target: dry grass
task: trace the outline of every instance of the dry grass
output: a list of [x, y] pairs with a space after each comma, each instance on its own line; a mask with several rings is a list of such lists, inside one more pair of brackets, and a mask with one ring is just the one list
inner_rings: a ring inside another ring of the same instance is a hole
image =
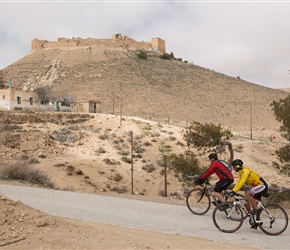
[[32, 183], [38, 184], [47, 187], [54, 188], [54, 185], [44, 173], [38, 170], [31, 168], [27, 161], [14, 161], [12, 162], [6, 163], [2, 163], [0, 167], [0, 177], [4, 179], [12, 179], [23, 180]]

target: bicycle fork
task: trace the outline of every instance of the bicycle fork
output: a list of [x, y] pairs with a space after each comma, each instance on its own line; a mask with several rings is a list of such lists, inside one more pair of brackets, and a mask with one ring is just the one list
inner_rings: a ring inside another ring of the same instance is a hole
[[201, 193], [200, 197], [197, 202], [199, 203], [203, 198], [206, 192], [206, 191], [204, 188]]

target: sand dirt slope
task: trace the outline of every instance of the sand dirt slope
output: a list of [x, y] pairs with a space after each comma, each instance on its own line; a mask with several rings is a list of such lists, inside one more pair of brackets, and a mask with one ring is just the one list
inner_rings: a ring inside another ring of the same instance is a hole
[[[46, 155], [46, 158], [38, 158], [40, 163], [31, 165], [34, 168], [40, 170], [48, 176], [57, 189], [122, 197], [185, 205], [184, 194], [185, 190], [172, 170], [168, 170], [168, 197], [160, 197], [161, 192], [164, 188], [164, 176], [161, 171], [165, 169], [161, 163], [163, 159], [162, 148], [175, 153], [184, 153], [187, 149], [182, 138], [182, 132], [185, 127], [128, 117], [124, 117], [120, 125], [120, 117], [113, 115], [97, 115], [81, 124], [75, 124], [74, 131], [71, 124], [23, 124], [28, 128], [48, 132], [56, 138], [58, 132], [64, 129], [69, 130], [72, 134], [76, 131], [79, 136], [77, 140], [66, 141], [62, 142], [54, 139], [52, 146], [40, 150], [36, 152], [27, 152], [31, 158]], [[239, 249], [239, 247], [176, 235], [168, 235], [144, 231], [70, 220], [47, 215], [41, 212], [30, 208], [18, 201], [12, 201], [1, 195], [0, 206], [0, 245], [3, 245], [3, 249], [159, 249]], [[274, 150], [285, 144], [279, 135], [277, 141], [264, 140], [250, 140], [236, 134], [232, 142], [235, 149], [235, 157], [243, 159], [245, 165], [257, 170], [271, 185], [290, 186], [289, 178], [281, 175], [271, 166], [272, 161], [276, 160]], [[121, 159], [130, 151], [131, 130], [133, 134], [134, 141], [138, 148], [139, 157], [134, 157], [134, 183], [133, 194], [131, 194], [131, 165]], [[208, 165], [206, 157], [200, 157], [201, 164]], [[156, 168], [151, 173], [144, 170], [149, 166]], [[0, 180], [0, 184], [14, 183], [10, 180]], [[27, 183], [13, 181], [17, 185], [31, 185]], [[274, 131], [262, 131], [270, 135]], [[24, 152], [16, 152], [16, 158]], [[226, 159], [228, 154], [220, 156]], [[12, 160], [4, 159], [6, 163]]]

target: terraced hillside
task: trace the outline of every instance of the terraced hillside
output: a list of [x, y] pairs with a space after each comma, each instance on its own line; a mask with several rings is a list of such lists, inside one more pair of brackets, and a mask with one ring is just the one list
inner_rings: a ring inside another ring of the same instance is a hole
[[60, 98], [64, 96], [72, 96], [74, 101], [96, 100], [101, 102], [101, 113], [120, 112], [125, 115], [146, 118], [167, 119], [188, 122], [195, 120], [202, 122], [211, 122], [222, 125], [238, 132], [248, 134], [251, 125], [254, 132], [259, 133], [264, 130], [278, 130], [279, 125], [275, 120], [270, 105], [272, 101], [284, 98], [289, 94], [285, 91], [265, 87], [232, 77], [195, 65], [175, 59], [169, 60], [163, 60], [156, 54], [149, 52], [147, 59], [142, 59], [137, 56], [139, 50], [130, 50], [123, 47], [89, 46], [91, 47], [66, 48], [38, 49], [4, 69], [4, 79], [11, 82], [13, 86], [29, 90], [41, 86], [51, 86], [52, 94]]

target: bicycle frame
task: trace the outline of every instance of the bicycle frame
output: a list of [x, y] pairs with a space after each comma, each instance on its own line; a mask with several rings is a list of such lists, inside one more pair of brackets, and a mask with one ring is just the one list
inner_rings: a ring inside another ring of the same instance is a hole
[[[215, 186], [211, 184], [210, 184], [208, 180], [207, 179], [203, 185], [204, 194], [203, 195], [207, 194], [210, 198], [212, 202], [213, 201], [218, 202], [218, 200], [213, 193], [213, 191]], [[225, 199], [226, 200], [227, 200], [229, 196], [229, 191], [228, 193], [225, 189], [223, 192], [222, 190], [222, 194]]]
[[232, 215], [231, 214], [237, 205], [238, 206], [242, 209], [241, 210], [246, 214], [246, 216], [250, 218], [250, 223], [253, 227], [253, 225], [265, 222], [269, 222], [268, 221], [272, 224], [275, 219], [274, 218], [267, 210], [263, 204], [260, 200], [256, 200], [256, 201], [258, 204], [258, 208], [262, 210], [266, 210], [264, 211], [269, 215], [269, 219], [265, 220], [266, 219], [261, 220], [257, 220], [256, 216], [254, 216], [247, 210], [245, 206], [242, 205], [241, 200], [248, 200], [245, 198], [235, 196], [235, 201], [233, 201], [233, 206], [227, 216], [228, 218]]

